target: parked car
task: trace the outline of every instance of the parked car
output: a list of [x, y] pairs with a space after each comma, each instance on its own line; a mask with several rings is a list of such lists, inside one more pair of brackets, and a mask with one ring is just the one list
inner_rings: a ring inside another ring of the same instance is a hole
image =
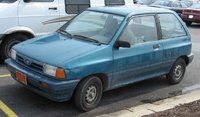
[[170, 84], [177, 84], [183, 79], [187, 65], [192, 61], [194, 56], [191, 52], [192, 43], [190, 34], [185, 24], [175, 12], [169, 10], [163, 9], [140, 6], [137, 6], [105, 7], [90, 8], [85, 11], [63, 26], [56, 32], [48, 35], [38, 37], [18, 44], [11, 49], [11, 58], [6, 60], [6, 65], [13, 78], [20, 83], [34, 92], [52, 100], [61, 102], [66, 101], [74, 97], [75, 104], [80, 110], [88, 111], [96, 107], [101, 99], [102, 92], [124, 86], [133, 83], [163, 75], [166, 75], [167, 79]]
[[0, 9], [1, 7], [0, 16], [0, 61], [4, 62], [3, 61], [10, 56], [10, 50], [12, 46], [25, 40], [32, 38], [36, 36], [45, 34], [50, 33], [55, 31], [63, 25], [66, 21], [70, 19], [75, 15], [80, 13], [89, 7], [99, 6], [112, 5], [116, 5], [133, 4], [133, 0], [125, 0], [127, 1], [119, 0], [0, 0]]
[[183, 9], [187, 8], [188, 7], [185, 2], [180, 1], [176, 1], [164, 0], [159, 0], [155, 2], [150, 5], [151, 7], [155, 7], [169, 9], [174, 11], [180, 16], [181, 16]]
[[193, 23], [191, 22], [200, 23], [200, 3], [197, 4], [195, 4], [193, 5], [187, 9], [183, 10], [182, 17], [183, 20], [185, 21], [187, 25], [191, 25]]

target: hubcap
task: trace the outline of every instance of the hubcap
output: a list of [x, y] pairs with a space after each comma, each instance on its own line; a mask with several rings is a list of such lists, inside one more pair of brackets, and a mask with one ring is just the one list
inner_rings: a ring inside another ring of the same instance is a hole
[[182, 77], [183, 71], [183, 67], [181, 65], [177, 65], [175, 68], [175, 71], [174, 71], [176, 79], [178, 79]]
[[86, 93], [86, 97], [85, 95], [86, 101], [86, 102], [90, 103], [94, 101], [97, 95], [97, 89], [94, 85], [90, 85], [87, 90]]

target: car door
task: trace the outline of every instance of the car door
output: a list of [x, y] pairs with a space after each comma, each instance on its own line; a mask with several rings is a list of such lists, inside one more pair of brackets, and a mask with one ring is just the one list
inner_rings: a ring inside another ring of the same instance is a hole
[[[27, 27], [31, 29], [37, 34], [43, 34], [55, 31], [59, 28], [59, 22], [53, 22], [52, 19], [60, 18], [59, 17], [59, 13], [58, 0], [21, 0], [19, 6], [18, 11], [19, 21], [19, 25], [22, 27]], [[48, 21], [51, 21], [49, 24]]]
[[119, 41], [125, 41], [130, 43], [132, 47], [128, 48], [114, 48], [113, 50], [114, 64], [114, 70], [112, 84], [113, 87], [118, 87], [122, 85], [142, 80], [159, 75], [161, 72], [160, 70], [162, 66], [162, 60], [163, 48], [162, 43], [159, 39], [156, 20], [154, 15], [149, 15], [147, 16], [138, 16], [131, 18], [124, 30], [119, 39]]

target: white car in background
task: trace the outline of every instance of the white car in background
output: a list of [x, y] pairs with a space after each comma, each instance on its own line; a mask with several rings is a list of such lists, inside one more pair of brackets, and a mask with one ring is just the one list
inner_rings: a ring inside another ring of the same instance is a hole
[[133, 4], [133, 0], [0, 0], [0, 44], [1, 42], [0, 49], [0, 61], [2, 61], [9, 57], [10, 49], [16, 44], [25, 40], [35, 37], [35, 36], [44, 34], [56, 31], [57, 29], [63, 25], [66, 21], [67, 20], [71, 19], [75, 14], [78, 14], [83, 11], [87, 8], [89, 7], [109, 5], [126, 5]]

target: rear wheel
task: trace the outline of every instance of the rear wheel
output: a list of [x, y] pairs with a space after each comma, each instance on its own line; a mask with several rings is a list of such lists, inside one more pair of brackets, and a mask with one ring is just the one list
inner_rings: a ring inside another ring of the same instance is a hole
[[12, 47], [17, 44], [23, 41], [28, 39], [29, 37], [25, 35], [21, 34], [13, 34], [15, 35], [10, 35], [5, 38], [1, 44], [0, 51], [0, 56], [1, 54], [0, 59], [0, 60], [2, 63], [5, 59], [10, 57], [10, 52]]
[[185, 72], [186, 68], [186, 64], [184, 59], [180, 58], [174, 63], [174, 64], [171, 69], [169, 73], [167, 75], [167, 79], [170, 84], [177, 84], [183, 79]]
[[103, 89], [101, 80], [97, 77], [96, 76], [92, 76], [87, 78], [82, 81], [81, 82], [78, 86], [75, 93], [74, 98], [76, 106], [81, 110], [86, 111], [88, 111], [96, 107], [98, 104], [101, 98]]

